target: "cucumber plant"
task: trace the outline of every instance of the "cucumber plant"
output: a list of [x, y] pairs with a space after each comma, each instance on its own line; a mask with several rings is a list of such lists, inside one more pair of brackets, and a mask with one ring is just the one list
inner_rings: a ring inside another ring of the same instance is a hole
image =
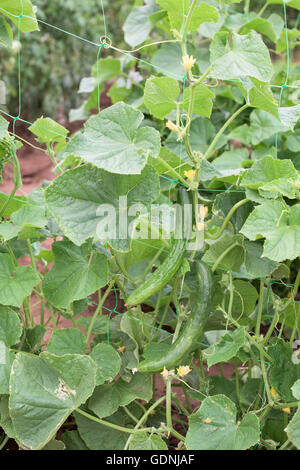
[[[3, 450], [10, 438], [24, 449], [169, 450], [171, 436], [179, 449], [198, 450], [299, 449], [300, 399], [299, 331], [300, 180], [299, 67], [293, 59], [299, 36], [297, 16], [300, 6], [298, 0], [257, 2], [233, 0], [138, 0], [122, 27], [129, 51], [118, 48], [108, 34], [97, 43], [98, 55], [90, 77], [83, 77], [79, 90], [86, 95], [81, 107], [70, 112], [70, 120], [84, 119], [84, 127], [74, 134], [50, 118], [39, 117], [29, 128], [39, 145], [52, 161], [56, 178], [25, 196], [16, 195], [22, 183], [18, 154], [19, 146], [30, 144], [17, 136], [9, 121], [9, 110], [0, 110], [0, 170], [10, 161], [14, 166], [14, 188], [10, 194], [0, 193], [0, 425], [2, 432], [0, 446]], [[30, 0], [0, 1], [1, 43], [8, 44], [15, 30], [26, 34], [38, 29], [38, 22]], [[113, 103], [106, 109], [100, 108], [104, 90]], [[73, 327], [61, 328], [61, 320], [68, 320]], [[86, 313], [94, 304], [92, 316]]]

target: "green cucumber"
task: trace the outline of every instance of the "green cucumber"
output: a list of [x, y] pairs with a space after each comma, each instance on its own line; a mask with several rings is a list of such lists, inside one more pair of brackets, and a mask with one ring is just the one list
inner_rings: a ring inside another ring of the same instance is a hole
[[174, 243], [167, 258], [163, 262], [138, 288], [131, 293], [127, 300], [126, 305], [131, 306], [140, 304], [151, 297], [166, 285], [170, 279], [172, 279], [180, 267], [184, 256], [185, 248], [185, 242], [182, 238], [174, 241]]
[[194, 261], [192, 265], [192, 271], [196, 278], [196, 284], [194, 289], [190, 296], [190, 300], [191, 312], [184, 328], [182, 332], [174, 343], [170, 347], [165, 354], [158, 360], [147, 359], [141, 362], [138, 367], [138, 371], [144, 373], [154, 373], [162, 371], [164, 367], [168, 370], [174, 369], [177, 366], [181, 365], [181, 360], [190, 352], [197, 347], [197, 343], [208, 319], [210, 313], [213, 290], [213, 278], [211, 270], [208, 266], [201, 261]]

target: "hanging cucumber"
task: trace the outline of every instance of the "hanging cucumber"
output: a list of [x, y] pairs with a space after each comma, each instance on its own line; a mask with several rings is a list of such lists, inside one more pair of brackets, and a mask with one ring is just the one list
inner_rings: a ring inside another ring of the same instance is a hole
[[170, 279], [174, 276], [180, 267], [184, 256], [185, 248], [185, 242], [182, 238], [174, 241], [173, 245], [168, 256], [158, 268], [135, 290], [129, 296], [126, 303], [129, 306], [139, 305], [152, 296], [167, 284]]
[[194, 261], [192, 267], [192, 271], [196, 278], [195, 287], [190, 296], [190, 300], [191, 312], [184, 328], [177, 340], [172, 344], [163, 357], [158, 360], [145, 360], [140, 363], [138, 368], [139, 372], [148, 373], [153, 373], [162, 371], [164, 367], [168, 370], [180, 365], [181, 360], [192, 350], [196, 347], [198, 341], [208, 319], [210, 311], [213, 292], [213, 278], [211, 270], [208, 266], [201, 261]]

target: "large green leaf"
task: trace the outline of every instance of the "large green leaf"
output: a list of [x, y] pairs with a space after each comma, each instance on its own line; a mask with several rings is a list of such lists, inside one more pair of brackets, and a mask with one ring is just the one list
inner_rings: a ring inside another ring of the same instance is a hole
[[252, 142], [254, 146], [260, 143], [260, 142], [269, 138], [280, 132], [287, 131], [288, 127], [286, 126], [274, 116], [268, 112], [262, 109], [256, 109], [251, 113], [250, 118], [250, 131], [248, 127], [248, 131]]
[[40, 449], [55, 436], [56, 432], [72, 411], [77, 408], [89, 398], [95, 388], [96, 366], [94, 361], [87, 356], [69, 354], [59, 357], [46, 352], [38, 356], [32, 356], [22, 353], [18, 353], [13, 364], [10, 382], [10, 397], [9, 406], [14, 428], [18, 439], [24, 447], [31, 449]]
[[239, 423], [236, 419], [237, 412], [235, 404], [228, 398], [224, 395], [215, 395], [215, 396], [204, 399], [200, 408], [197, 412], [189, 417], [189, 427], [186, 438], [186, 446], [188, 450], [245, 450], [254, 445], [259, 441], [260, 432], [259, 431], [259, 419], [254, 413], [247, 413]]
[[137, 399], [148, 401], [152, 398], [152, 381], [150, 375], [146, 376], [143, 374], [136, 373], [130, 382], [128, 383], [121, 379], [110, 384], [101, 385], [96, 388], [88, 403], [89, 408], [98, 416], [101, 418], [111, 415], [117, 411], [120, 406], [126, 406], [134, 400]]
[[[0, 12], [7, 16], [11, 21], [19, 27], [22, 32], [29, 32], [34, 31], [39, 29], [32, 3], [30, 0], [1, 0], [0, 8]], [[24, 16], [20, 17], [21, 13]]]
[[21, 307], [22, 304], [25, 298], [31, 294], [33, 287], [39, 283], [40, 279], [39, 275], [31, 268], [27, 266], [18, 266], [16, 269], [13, 265], [10, 255], [6, 254], [0, 254], [0, 304], [5, 305], [9, 305], [17, 307]]
[[55, 306], [61, 308], [68, 308], [73, 301], [82, 299], [93, 293], [100, 288], [106, 285], [108, 269], [107, 262], [107, 257], [103, 254], [95, 252], [91, 255], [91, 247], [89, 242], [79, 247], [68, 241], [60, 241], [52, 244], [52, 248], [55, 259], [54, 267], [46, 274], [43, 283], [43, 289], [46, 299]]
[[210, 47], [212, 68], [211, 74], [213, 78], [217, 78], [222, 80], [237, 79], [244, 77], [254, 77], [261, 81], [266, 82], [271, 80], [273, 73], [273, 69], [268, 49], [259, 35], [254, 31], [244, 35], [240, 35], [233, 33], [231, 37], [228, 32], [222, 32], [216, 33]]
[[294, 259], [300, 255], [300, 203], [288, 208], [281, 202], [273, 200], [274, 201], [268, 201], [255, 208], [248, 218], [241, 230], [241, 233], [251, 240], [255, 240], [264, 237], [265, 239], [263, 255], [271, 260], [278, 261], [282, 261], [286, 259]]
[[279, 38], [281, 33], [284, 26], [284, 22], [282, 18], [276, 14], [272, 14], [268, 19], [259, 17], [254, 13], [249, 13], [247, 20], [239, 30], [240, 33], [243, 34], [247, 33], [252, 30], [254, 30], [268, 37], [271, 41], [276, 42]]
[[21, 321], [17, 313], [8, 307], [0, 306], [0, 341], [3, 341], [7, 347], [15, 345], [19, 340], [22, 333]]
[[[119, 226], [120, 196], [127, 196], [127, 206], [140, 203], [146, 206], [156, 199], [159, 193], [159, 177], [152, 168], [147, 166], [139, 176], [129, 176], [112, 174], [89, 165], [85, 165], [76, 169], [67, 171], [53, 182], [46, 190], [46, 200], [50, 210], [64, 233], [75, 245], [81, 245], [86, 239], [97, 236], [103, 240], [111, 240], [112, 245], [124, 251], [129, 251], [130, 241], [127, 233], [120, 233]], [[107, 212], [107, 204], [117, 215], [115, 238], [110, 235], [105, 235], [106, 219], [101, 209], [104, 205]], [[137, 217], [129, 216], [127, 221], [131, 222]]]
[[112, 173], [127, 174], [140, 174], [142, 170], [145, 166], [149, 155], [153, 157], [158, 156], [160, 149], [160, 135], [153, 127], [139, 127], [143, 120], [143, 114], [138, 110], [122, 102], [120, 102], [92, 117], [85, 124], [84, 131], [76, 134], [69, 142], [64, 152], [64, 156], [73, 155], [81, 157], [84, 161], [89, 162], [96, 166]]
[[[182, 26], [184, 19], [184, 14], [188, 12], [189, 6], [189, 0], [157, 0], [157, 2], [163, 9], [167, 11], [170, 22], [172, 28], [179, 30]], [[217, 9], [213, 6], [209, 5], [205, 2], [200, 2], [194, 9], [190, 20], [189, 27], [185, 29], [188, 31], [195, 31], [199, 28], [202, 23], [207, 22], [217, 22], [219, 19], [219, 14]]]
[[264, 156], [263, 158], [255, 161], [252, 167], [243, 174], [241, 181], [241, 185], [247, 188], [258, 190], [259, 194], [263, 197], [272, 198], [272, 199], [280, 194], [291, 199], [298, 198], [300, 194], [300, 178], [291, 160], [282, 160], [276, 159], [270, 156]]

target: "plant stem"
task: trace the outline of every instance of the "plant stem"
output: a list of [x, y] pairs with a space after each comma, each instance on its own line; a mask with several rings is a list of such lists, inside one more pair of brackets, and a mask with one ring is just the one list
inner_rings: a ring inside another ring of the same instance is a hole
[[179, 181], [186, 187], [188, 187], [188, 185], [187, 183], [181, 175], [167, 162], [160, 157], [158, 157], [160, 156], [156, 157], [156, 161], [157, 161], [167, 168], [170, 175], [175, 178]]
[[263, 302], [264, 294], [264, 281], [262, 280], [260, 280], [260, 285], [259, 298], [257, 312], [256, 324], [255, 333], [256, 337], [259, 338], [260, 334], [261, 321], [262, 317]]
[[213, 271], [214, 273], [218, 266], [231, 250], [237, 246], [238, 246], [238, 243], [233, 243], [235, 244], [230, 245], [218, 258], [215, 262], [212, 268], [212, 273]]
[[0, 450], [2, 450], [5, 446], [7, 443], [9, 439], [9, 436], [5, 436], [5, 437], [0, 444]]
[[265, 4], [257, 14], [258, 17], [262, 16], [262, 15], [267, 7], [268, 7], [269, 3], [266, 2]]
[[[134, 429], [132, 434], [133, 434], [138, 431], [140, 426], [144, 423], [151, 412], [164, 401], [165, 401], [166, 397], [165, 396], [161, 396], [152, 406], [151, 405], [148, 409], [140, 419], [136, 425]], [[132, 436], [130, 436], [125, 445], [124, 450], [127, 450], [129, 446]]]
[[220, 229], [216, 234], [210, 234], [208, 233], [206, 234], [207, 238], [214, 240], [217, 240], [223, 233], [228, 223], [233, 215], [238, 209], [249, 201], [247, 198], [245, 198], [236, 203], [230, 210], [226, 216]]
[[[100, 424], [125, 433], [133, 434], [136, 432], [135, 429], [123, 427], [103, 420], [92, 415], [84, 411], [77, 407], [76, 412], [77, 412], [87, 418]], [[142, 431], [152, 430], [150, 429], [152, 428], [144, 428], [146, 429], [142, 429]]]
[[101, 310], [104, 303], [112, 289], [114, 284], [114, 280], [111, 280], [107, 289], [104, 294], [103, 298], [101, 300], [101, 289], [98, 290], [98, 303], [99, 301], [97, 308], [94, 313], [89, 326], [87, 333], [86, 340], [86, 344], [88, 344], [90, 337], [91, 336], [94, 324], [98, 315]]
[[226, 122], [218, 132], [207, 150], [204, 156], [205, 159], [209, 159], [218, 141], [225, 131], [229, 126], [234, 119], [243, 111], [250, 106], [247, 104], [245, 104], [234, 113]]
[[172, 422], [171, 408], [171, 404], [172, 384], [172, 379], [170, 378], [168, 378], [166, 382], [166, 420], [168, 428], [171, 429], [172, 427]]
[[126, 414], [136, 423], [138, 423], [138, 419], [132, 414], [126, 406], [123, 406], [123, 408]]

